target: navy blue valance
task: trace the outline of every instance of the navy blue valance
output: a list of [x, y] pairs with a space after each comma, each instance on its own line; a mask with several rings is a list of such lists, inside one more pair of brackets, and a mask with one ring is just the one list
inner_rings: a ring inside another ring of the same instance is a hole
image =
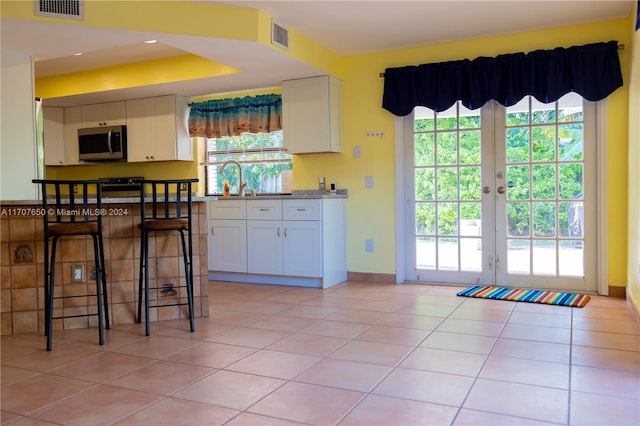
[[382, 107], [399, 117], [411, 113], [415, 106], [424, 106], [439, 112], [450, 108], [458, 99], [468, 109], [478, 109], [491, 99], [505, 106], [514, 105], [526, 95], [531, 95], [543, 103], [553, 102], [569, 92], [576, 92], [589, 101], [597, 101], [605, 98], [623, 84], [618, 53], [617, 41], [610, 41], [566, 48], [500, 55], [496, 57], [482, 57], [472, 60], [461, 60], [385, 69]]

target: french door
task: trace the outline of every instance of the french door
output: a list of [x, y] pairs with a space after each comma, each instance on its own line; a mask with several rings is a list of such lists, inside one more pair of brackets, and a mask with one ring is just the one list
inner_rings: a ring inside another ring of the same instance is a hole
[[529, 96], [517, 104], [506, 108], [492, 101], [479, 110], [469, 110], [458, 103], [446, 111], [438, 113], [418, 106], [412, 115], [403, 119], [406, 142], [403, 163], [405, 187], [405, 277], [407, 281], [491, 285], [581, 291], [596, 291], [596, 190], [595, 105], [574, 94], [569, 94], [556, 102], [544, 104]]

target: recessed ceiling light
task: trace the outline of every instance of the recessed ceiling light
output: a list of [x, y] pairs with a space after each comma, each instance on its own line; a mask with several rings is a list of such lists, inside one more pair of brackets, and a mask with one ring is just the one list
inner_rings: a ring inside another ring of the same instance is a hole
[[143, 43], [149, 44], [153, 44], [157, 42], [157, 40], [148, 40]]
[[77, 52], [79, 53], [75, 53], [74, 56], [80, 56], [84, 54], [81, 52]]

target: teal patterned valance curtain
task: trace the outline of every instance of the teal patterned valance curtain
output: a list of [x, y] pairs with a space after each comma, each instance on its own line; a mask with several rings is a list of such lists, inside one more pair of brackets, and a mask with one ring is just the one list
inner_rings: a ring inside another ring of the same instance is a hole
[[244, 133], [251, 133], [270, 132], [282, 129], [282, 100], [280, 94], [266, 94], [268, 95], [249, 96], [241, 98], [230, 98], [200, 102], [191, 104], [189, 119], [189, 132], [192, 137], [216, 138], [226, 136], [238, 136]]

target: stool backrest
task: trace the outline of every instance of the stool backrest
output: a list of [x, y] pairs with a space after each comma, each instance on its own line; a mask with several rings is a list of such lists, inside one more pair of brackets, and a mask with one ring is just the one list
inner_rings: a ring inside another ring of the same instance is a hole
[[143, 179], [133, 181], [140, 184], [141, 216], [143, 222], [149, 220], [167, 220], [186, 219], [191, 220], [192, 210], [192, 197], [193, 183], [198, 182], [198, 179], [151, 180], [147, 179]]
[[62, 224], [96, 222], [101, 228], [102, 222], [102, 217], [105, 213], [102, 207], [102, 185], [107, 181], [102, 179], [86, 180], [65, 180], [35, 179], [31, 182], [41, 185], [42, 203], [42, 214], [44, 218], [45, 232], [47, 232], [48, 226], [54, 224]]

